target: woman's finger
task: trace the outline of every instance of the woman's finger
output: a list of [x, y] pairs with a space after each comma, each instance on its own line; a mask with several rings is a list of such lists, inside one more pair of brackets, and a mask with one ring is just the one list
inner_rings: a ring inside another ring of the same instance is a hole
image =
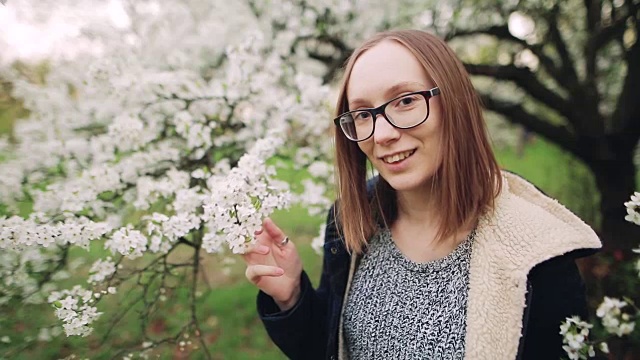
[[266, 255], [269, 253], [270, 249], [268, 246], [259, 243], [255, 243], [246, 250], [244, 254], [245, 255], [253, 254]]
[[242, 255], [243, 259], [247, 265], [260, 264], [270, 264], [272, 261], [269, 256], [271, 252], [271, 247], [261, 244], [257, 243], [247, 249]]
[[286, 236], [282, 230], [269, 218], [265, 218], [263, 225], [263, 230], [267, 233], [274, 244], [278, 245], [284, 240]]
[[280, 267], [257, 264], [255, 265], [251, 265], [247, 266], [245, 273], [246, 278], [253, 283], [257, 283], [260, 277], [265, 276], [276, 277], [280, 276], [284, 274], [284, 270]]

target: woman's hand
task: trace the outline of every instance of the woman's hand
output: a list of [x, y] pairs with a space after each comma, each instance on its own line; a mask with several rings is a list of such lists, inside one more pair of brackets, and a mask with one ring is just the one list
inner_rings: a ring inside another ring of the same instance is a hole
[[282, 231], [271, 219], [267, 218], [263, 223], [262, 229], [256, 233], [257, 242], [243, 257], [247, 265], [245, 276], [261, 290], [272, 297], [281, 310], [285, 311], [293, 307], [300, 297], [300, 278], [302, 270], [302, 264], [294, 244], [288, 240], [283, 246], [282, 242], [286, 236]]

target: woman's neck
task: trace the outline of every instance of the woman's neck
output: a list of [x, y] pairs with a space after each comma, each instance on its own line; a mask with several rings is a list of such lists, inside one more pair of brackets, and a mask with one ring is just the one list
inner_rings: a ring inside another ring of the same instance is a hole
[[402, 218], [403, 223], [429, 223], [436, 224], [439, 222], [440, 216], [437, 205], [437, 201], [433, 195], [435, 192], [431, 186], [427, 186], [421, 190], [404, 191], [396, 193], [396, 197], [398, 213], [398, 218]]
[[441, 215], [434, 189], [430, 186], [424, 188], [420, 191], [406, 191], [396, 193], [396, 197], [398, 213], [397, 218], [391, 228], [393, 239], [396, 245], [405, 256], [411, 260], [420, 263], [444, 257], [448, 254], [469, 235], [475, 225], [470, 223], [463, 225], [445, 238], [438, 240], [441, 224]]

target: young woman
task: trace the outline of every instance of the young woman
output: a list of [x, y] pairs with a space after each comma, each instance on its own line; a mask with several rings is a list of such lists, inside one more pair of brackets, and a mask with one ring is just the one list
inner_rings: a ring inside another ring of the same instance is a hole
[[[439, 38], [421, 31], [402, 30], [377, 34], [355, 51], [346, 66], [337, 106], [335, 141], [338, 176], [338, 202], [329, 214], [325, 239], [322, 277], [318, 289], [313, 289], [292, 242], [269, 218], [257, 235], [258, 243], [245, 257], [247, 278], [259, 287], [258, 312], [272, 340], [291, 359], [558, 359], [564, 354], [558, 326], [569, 315], [587, 316], [583, 284], [574, 260], [601, 246], [596, 234], [576, 216], [521, 178], [499, 170], [488, 140], [479, 100], [464, 67], [449, 47]], [[367, 183], [367, 161], [380, 173]]]

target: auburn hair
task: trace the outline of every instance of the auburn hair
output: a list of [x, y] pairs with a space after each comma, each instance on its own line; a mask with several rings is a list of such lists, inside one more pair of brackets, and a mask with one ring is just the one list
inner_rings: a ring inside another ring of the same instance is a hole
[[[378, 33], [363, 43], [350, 57], [345, 67], [336, 108], [336, 116], [348, 111], [347, 87], [354, 64], [362, 54], [383, 41], [396, 41], [410, 50], [423, 67], [433, 83], [440, 88], [441, 116], [441, 148], [442, 163], [433, 176], [435, 200], [440, 212], [440, 224], [436, 240], [440, 241], [451, 236], [463, 227], [476, 222], [479, 217], [494, 207], [494, 200], [501, 190], [501, 174], [488, 137], [479, 98], [463, 65], [451, 48], [441, 39], [432, 34], [417, 30], [396, 30]], [[340, 224], [339, 230], [344, 238], [348, 251], [361, 253], [367, 245], [367, 241], [377, 230], [379, 226], [389, 227], [396, 220], [398, 211], [394, 190], [381, 176], [373, 188], [367, 191], [367, 158], [356, 143], [346, 138], [340, 129], [335, 129], [335, 138], [337, 189], [338, 200], [336, 218]]]

